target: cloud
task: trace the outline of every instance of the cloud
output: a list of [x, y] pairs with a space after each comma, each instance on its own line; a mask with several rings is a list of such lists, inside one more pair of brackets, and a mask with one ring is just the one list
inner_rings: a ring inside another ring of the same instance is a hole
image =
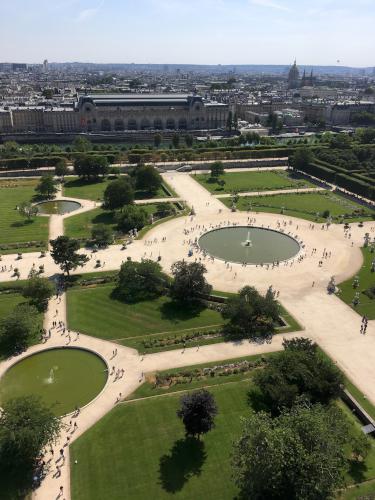
[[279, 3], [275, 2], [271, 0], [250, 0], [251, 4], [261, 6], [266, 8], [270, 8], [276, 10], [287, 12], [291, 12], [291, 9]]
[[81, 10], [78, 14], [77, 18], [76, 19], [77, 22], [82, 22], [96, 15], [101, 8], [103, 4], [102, 0], [97, 6]]

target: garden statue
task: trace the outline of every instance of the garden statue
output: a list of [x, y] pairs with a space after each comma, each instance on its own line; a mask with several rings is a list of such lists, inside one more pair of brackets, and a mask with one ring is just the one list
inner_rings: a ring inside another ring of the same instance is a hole
[[365, 233], [364, 240], [364, 247], [368, 247], [368, 246], [370, 243], [370, 235], [369, 233]]
[[328, 293], [333, 294], [331, 293], [335, 293], [336, 287], [335, 279], [334, 276], [332, 276], [328, 284], [327, 289]]
[[359, 276], [357, 276], [359, 275], [355, 276], [353, 283], [353, 288], [358, 288], [359, 284]]
[[352, 302], [354, 306], [357, 306], [359, 303], [359, 292], [356, 292]]

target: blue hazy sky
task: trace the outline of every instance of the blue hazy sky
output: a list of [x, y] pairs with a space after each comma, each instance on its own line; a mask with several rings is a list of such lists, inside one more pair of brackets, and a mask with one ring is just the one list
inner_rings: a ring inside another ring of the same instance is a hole
[[341, 65], [362, 66], [375, 66], [375, 0], [88, 0], [0, 0], [0, 61], [39, 62], [46, 58], [50, 61], [74, 61], [159, 63], [244, 64], [290, 64], [296, 56], [299, 64], [335, 65], [339, 59]]

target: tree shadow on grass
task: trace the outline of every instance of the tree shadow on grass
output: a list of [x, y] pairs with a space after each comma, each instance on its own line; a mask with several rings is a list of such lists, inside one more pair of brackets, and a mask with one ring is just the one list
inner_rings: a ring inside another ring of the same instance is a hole
[[11, 227], [15, 227], [15, 228], [28, 226], [32, 224], [33, 224], [34, 220], [32, 219], [23, 219], [25, 220], [13, 222], [11, 225]]
[[354, 481], [356, 483], [360, 483], [364, 481], [365, 481], [367, 468], [366, 463], [362, 461], [350, 460], [349, 463], [349, 470], [348, 472], [351, 477]]
[[81, 178], [65, 181], [64, 186], [69, 188], [78, 187], [82, 187], [95, 184], [99, 184], [103, 182], [104, 180], [103, 178], [93, 179], [88, 180]]
[[204, 442], [191, 437], [187, 437], [176, 441], [169, 453], [160, 458], [159, 467], [159, 474], [160, 482], [164, 490], [170, 493], [175, 493], [182, 490], [185, 483], [193, 476], [200, 476], [203, 465], [206, 459], [207, 455], [204, 449]]
[[95, 224], [104, 224], [106, 225], [111, 224], [115, 224], [114, 212], [113, 212], [107, 211], [109, 212], [102, 212], [97, 215], [92, 219], [92, 223]]
[[183, 303], [175, 301], [169, 301], [164, 303], [163, 303], [160, 309], [162, 319], [168, 320], [176, 323], [180, 321], [185, 321], [197, 317], [206, 308], [203, 304], [199, 302], [189, 303]]

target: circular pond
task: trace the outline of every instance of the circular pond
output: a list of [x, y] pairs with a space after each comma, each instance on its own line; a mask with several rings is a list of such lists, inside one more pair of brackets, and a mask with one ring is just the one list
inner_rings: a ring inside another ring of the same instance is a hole
[[293, 258], [300, 251], [300, 245], [296, 240], [288, 235], [272, 230], [256, 227], [240, 227], [236, 227], [220, 228], [206, 233], [200, 237], [199, 242], [200, 248], [212, 256], [223, 260], [237, 263], [256, 264], [266, 264], [279, 262]]
[[51, 201], [42, 202], [37, 204], [39, 214], [46, 215], [51, 215], [56, 214], [61, 215], [72, 212], [80, 208], [81, 204], [77, 202], [68, 200], [53, 200]]
[[0, 404], [10, 398], [29, 395], [39, 395], [45, 403], [52, 408], [53, 412], [59, 416], [74, 411], [75, 407], [82, 407], [91, 401], [103, 389], [108, 375], [106, 363], [97, 354], [78, 348], [57, 348], [38, 353], [25, 358], [11, 367], [0, 380]]

